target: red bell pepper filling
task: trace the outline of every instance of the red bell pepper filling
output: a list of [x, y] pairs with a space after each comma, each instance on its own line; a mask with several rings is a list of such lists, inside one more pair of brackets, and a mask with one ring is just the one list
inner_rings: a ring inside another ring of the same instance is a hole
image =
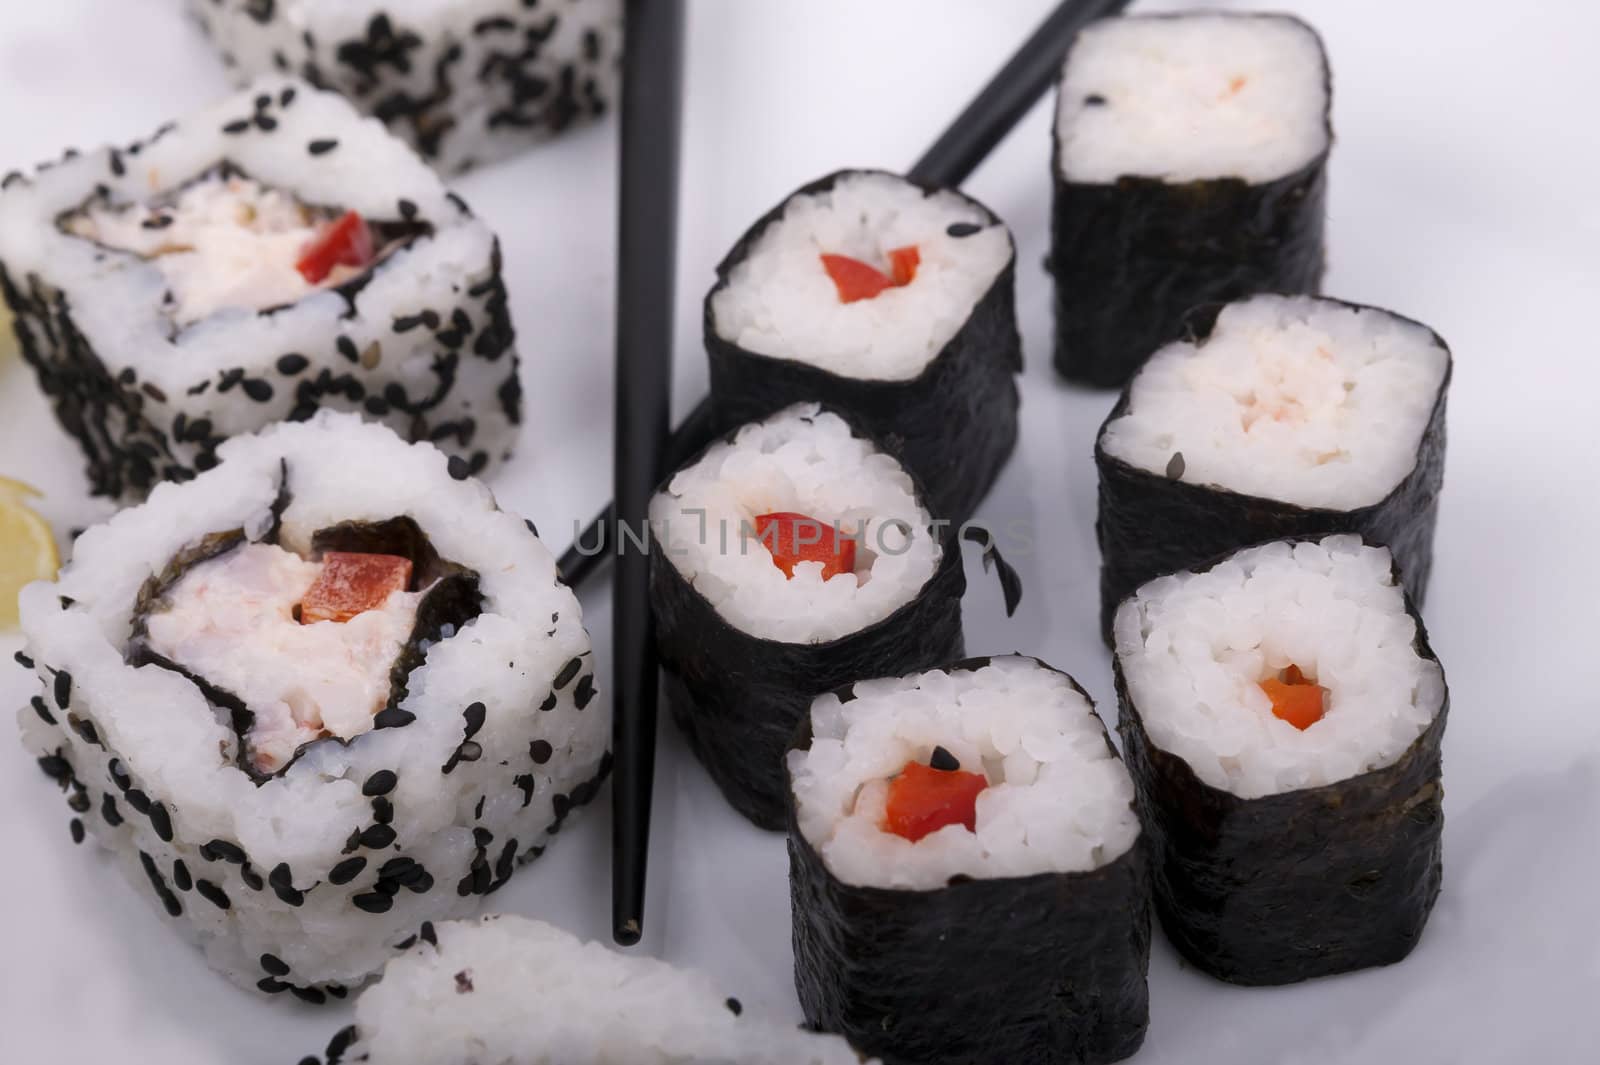
[[797, 563], [813, 561], [822, 563], [821, 575], [824, 581], [840, 574], [854, 572], [856, 549], [854, 540], [844, 535], [832, 525], [799, 513], [776, 512], [758, 516], [755, 520], [756, 535], [771, 553], [774, 564], [792, 580]]
[[916, 246], [912, 245], [889, 250], [888, 255], [890, 270], [888, 274], [867, 263], [847, 256], [825, 253], [820, 256], [823, 267], [835, 284], [841, 303], [848, 303], [874, 298], [890, 287], [905, 287], [915, 279], [921, 256]]
[[1260, 682], [1260, 687], [1270, 698], [1274, 715], [1301, 730], [1305, 730], [1325, 715], [1325, 690], [1313, 681], [1307, 680], [1298, 666], [1291, 665], [1278, 677], [1272, 677]]
[[946, 826], [960, 824], [970, 831], [975, 831], [977, 797], [988, 785], [983, 774], [956, 770], [941, 770], [911, 761], [889, 782], [884, 829], [914, 842]]
[[382, 607], [393, 592], [406, 590], [411, 580], [412, 563], [409, 559], [391, 555], [330, 551], [322, 557], [322, 570], [300, 603], [300, 620], [302, 624], [324, 621], [345, 622], [363, 612]]
[[372, 233], [362, 216], [353, 210], [348, 212], [329, 224], [304, 248], [295, 267], [309, 284], [320, 284], [340, 265], [359, 268], [368, 265], [374, 259], [374, 243]]

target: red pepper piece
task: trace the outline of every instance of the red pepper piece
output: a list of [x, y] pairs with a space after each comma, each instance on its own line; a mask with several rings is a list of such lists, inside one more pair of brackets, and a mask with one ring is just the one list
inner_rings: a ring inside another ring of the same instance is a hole
[[363, 612], [381, 607], [393, 592], [406, 590], [411, 580], [412, 563], [409, 559], [391, 555], [330, 551], [323, 555], [321, 572], [302, 599], [300, 618], [302, 624], [323, 621], [345, 622]]
[[889, 784], [884, 829], [914, 842], [946, 826], [960, 824], [970, 831], [975, 831], [977, 797], [988, 785], [983, 774], [956, 770], [940, 770], [912, 761]]
[[321, 284], [337, 266], [365, 267], [373, 260], [374, 245], [371, 231], [362, 216], [354, 211], [348, 211], [338, 219], [326, 226], [303, 250], [296, 268], [309, 284]]
[[791, 579], [794, 575], [794, 568], [799, 562], [816, 561], [822, 563], [822, 578], [826, 580], [838, 574], [854, 572], [856, 543], [832, 525], [799, 513], [777, 512], [759, 516], [754, 520], [758, 537], [771, 553], [774, 563]]

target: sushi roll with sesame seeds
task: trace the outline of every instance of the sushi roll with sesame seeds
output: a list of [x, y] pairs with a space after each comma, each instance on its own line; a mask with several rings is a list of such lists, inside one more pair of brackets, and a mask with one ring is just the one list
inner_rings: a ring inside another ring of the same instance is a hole
[[1433, 538], [1444, 469], [1446, 400], [1452, 365], [1448, 347], [1431, 329], [1385, 310], [1325, 298], [1261, 295], [1226, 306], [1201, 309], [1189, 317], [1189, 337], [1160, 349], [1131, 381], [1099, 432], [1095, 453], [1099, 482], [1098, 539], [1102, 557], [1102, 626], [1109, 640], [1112, 612], [1137, 587], [1160, 575], [1200, 566], [1239, 548], [1273, 539], [1351, 532], [1391, 547], [1412, 599], [1422, 603], [1431, 569]]
[[840, 171], [798, 190], [748, 230], [718, 268], [718, 281], [705, 300], [705, 330], [712, 400], [718, 425], [730, 429], [799, 402], [821, 401], [867, 427], [922, 482], [935, 513], [958, 524], [970, 519], [1016, 447], [1019, 401], [1015, 377], [1023, 368], [1014, 297], [1014, 247], [1008, 228], [986, 207], [954, 190], [928, 186], [882, 171]]
[[905, 470], [840, 416], [815, 404], [798, 404], [715, 443], [667, 482], [651, 502], [651, 600], [668, 704], [690, 747], [734, 808], [760, 827], [778, 831], [784, 824], [783, 752], [813, 697], [855, 679], [928, 667], [964, 654], [960, 603], [965, 587], [959, 548], [948, 524], [940, 527]]
[[309, 0], [187, 0], [192, 15], [212, 41], [232, 75], [243, 80], [272, 73], [297, 75], [320, 87], [344, 94], [361, 110], [380, 119], [442, 172], [454, 172], [502, 159], [605, 112], [616, 96], [621, 48], [623, 0], [565, 0], [558, 4], [519, 0], [426, 0], [397, 3], [374, 0], [332, 3]]
[[1074, 1065], [1121, 1060], [1141, 1047], [1148, 1021], [1149, 879], [1133, 785], [1087, 695], [1072, 678], [1030, 657], [1006, 656], [959, 662], [920, 674], [861, 682], [815, 700], [786, 757], [795, 983], [808, 1024], [843, 1036], [891, 1065]]
[[1184, 314], [1197, 305], [1241, 298], [1256, 292], [1317, 293], [1323, 276], [1326, 169], [1331, 144], [1329, 71], [1320, 38], [1310, 26], [1288, 15], [1203, 12], [1101, 19], [1082, 29], [1070, 47], [1061, 75], [1054, 137], [1052, 245], [1049, 267], [1055, 280], [1056, 368], [1067, 379], [1097, 387], [1121, 387], [1150, 353], [1180, 335]]
[[1442, 788], [1440, 752], [1449, 701], [1444, 676], [1389, 550], [1349, 534], [1249, 547], [1208, 568], [1161, 577], [1142, 587], [1119, 607], [1115, 621], [1115, 667], [1122, 737], [1154, 859], [1156, 908], [1172, 943], [1194, 965], [1224, 980], [1249, 985], [1280, 984], [1400, 961], [1417, 945], [1441, 885]]
[[15, 315], [14, 332], [61, 424], [85, 452], [92, 491], [136, 502], [161, 480], [185, 480], [215, 464], [220, 442], [282, 420], [304, 421], [323, 407], [357, 411], [413, 440], [430, 440], [477, 474], [511, 449], [520, 418], [521, 392], [497, 240], [408, 148], [337, 97], [292, 81], [271, 78], [140, 143], [69, 156], [31, 176], [11, 174], [0, 189], [0, 289]]
[[577, 600], [559, 581], [553, 559], [526, 523], [497, 509], [489, 492], [430, 445], [409, 443], [352, 415], [325, 412], [306, 424], [286, 424], [223, 444], [219, 466], [184, 485], [163, 485], [146, 501], [83, 533], [56, 582], [31, 584], [20, 597], [26, 652], [43, 690], [20, 715], [24, 744], [68, 801], [75, 840], [91, 836], [117, 857], [130, 881], [202, 947], [213, 966], [243, 985], [320, 1002], [359, 983], [428, 920], [465, 915], [548, 843], [573, 808], [593, 798], [608, 767], [609, 716], [595, 702], [595, 674]]
[[357, 999], [354, 1023], [335, 1033], [320, 1057], [307, 1059], [317, 1065], [434, 1065], [464, 1062], [546, 1065], [861, 1065], [862, 1058], [840, 1037], [807, 1032], [781, 1020], [764, 1018], [716, 988], [707, 976], [648, 957], [625, 955], [533, 919], [491, 915], [478, 920], [424, 925], [414, 946], [388, 963], [381, 980]]

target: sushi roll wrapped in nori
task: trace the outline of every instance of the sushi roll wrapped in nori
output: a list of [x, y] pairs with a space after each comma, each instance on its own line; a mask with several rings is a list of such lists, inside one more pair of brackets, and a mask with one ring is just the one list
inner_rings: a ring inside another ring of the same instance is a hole
[[1095, 453], [1099, 482], [1098, 538], [1102, 559], [1102, 625], [1108, 641], [1112, 614], [1125, 597], [1154, 577], [1203, 565], [1235, 549], [1269, 540], [1352, 531], [1392, 549], [1409, 594], [1420, 606], [1431, 570], [1432, 544], [1444, 469], [1446, 401], [1452, 361], [1446, 344], [1428, 328], [1390, 312], [1324, 298], [1263, 295], [1191, 315], [1189, 339], [1164, 346], [1134, 377], [1099, 432]]
[[1184, 314], [1197, 305], [1232, 300], [1262, 291], [1317, 293], [1323, 273], [1326, 165], [1331, 144], [1329, 71], [1320, 39], [1310, 26], [1287, 15], [1195, 12], [1099, 20], [1078, 33], [1061, 74], [1054, 141], [1051, 270], [1056, 292], [1056, 368], [1067, 379], [1097, 387], [1121, 387], [1149, 354], [1181, 334]]
[[861, 1065], [861, 1058], [840, 1037], [807, 1032], [787, 1023], [757, 1016], [699, 972], [679, 969], [655, 958], [624, 955], [541, 922], [513, 916], [490, 915], [479, 920], [425, 925], [411, 949], [389, 962], [379, 983], [363, 992], [356, 1003], [354, 1023], [336, 1033], [315, 1065], [447, 1065], [464, 1062], [513, 1065]]
[[891, 1065], [1060, 1065], [1117, 1061], [1139, 1049], [1148, 1023], [1149, 873], [1131, 782], [1087, 696], [1071, 678], [1031, 658], [1007, 656], [961, 662], [918, 675], [864, 682], [817, 699], [787, 759], [790, 789], [789, 839], [796, 985], [809, 1024], [840, 1034]]
[[43, 690], [20, 714], [24, 744], [68, 801], [74, 838], [90, 835], [116, 856], [130, 882], [203, 947], [211, 964], [241, 985], [318, 1001], [358, 984], [428, 920], [467, 915], [527, 857], [539, 854], [573, 808], [593, 798], [608, 766], [609, 714], [595, 703], [595, 674], [577, 600], [558, 578], [553, 558], [523, 521], [498, 510], [482, 483], [453, 476], [443, 453], [346, 414], [326, 412], [307, 424], [283, 425], [222, 445], [220, 466], [185, 485], [164, 485], [148, 500], [83, 533], [57, 582], [31, 584], [21, 596], [26, 662], [37, 671]]
[[362, 112], [378, 117], [443, 173], [461, 171], [510, 156], [605, 111], [616, 95], [621, 48], [623, 0], [567, 0], [558, 4], [519, 0], [423, 0], [396, 4], [377, 0], [188, 0], [188, 9], [218, 49], [232, 76], [242, 81], [269, 74], [291, 74], [348, 97]]
[[705, 302], [705, 339], [710, 362], [711, 396], [718, 424], [727, 430], [801, 401], [821, 401], [873, 432], [925, 487], [932, 511], [958, 525], [970, 518], [1010, 456], [1017, 438], [1019, 397], [1014, 377], [1023, 367], [1015, 314], [1013, 241], [1004, 224], [984, 206], [955, 190], [927, 186], [881, 171], [840, 171], [798, 190], [748, 230], [718, 268], [719, 279]]
[[1278, 984], [1399, 961], [1415, 947], [1441, 886], [1441, 747], [1448, 701], [1444, 675], [1387, 550], [1341, 534], [1319, 540], [1279, 541], [1240, 552], [1206, 570], [1163, 577], [1144, 586], [1118, 609], [1115, 625], [1115, 669], [1125, 753], [1138, 788], [1140, 811], [1155, 852], [1155, 904], [1171, 941], [1190, 962], [1223, 980], [1250, 985]]
[[907, 472], [839, 416], [814, 404], [799, 404], [720, 440], [668, 481], [651, 503], [651, 599], [668, 704], [694, 752], [735, 809], [761, 827], [778, 831], [785, 822], [783, 754], [812, 697], [856, 679], [928, 667], [964, 654], [960, 601], [966, 586], [957, 542], [948, 525], [939, 530]]
[[498, 241], [408, 148], [337, 97], [287, 79], [269, 79], [140, 143], [69, 156], [30, 177], [12, 174], [0, 192], [0, 281], [20, 346], [63, 426], [85, 451], [92, 491], [137, 501], [159, 480], [186, 480], [215, 464], [222, 440], [282, 420], [303, 421], [324, 407], [362, 412], [411, 440], [431, 440], [476, 474], [511, 448], [520, 418], [521, 395]]

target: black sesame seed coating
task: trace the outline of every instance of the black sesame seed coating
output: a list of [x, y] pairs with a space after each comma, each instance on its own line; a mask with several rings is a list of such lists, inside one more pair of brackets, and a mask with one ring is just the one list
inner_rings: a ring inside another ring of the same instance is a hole
[[152, 826], [158, 837], [164, 842], [171, 842], [173, 838], [173, 829], [169, 815], [164, 805], [159, 802], [155, 802], [150, 805], [147, 813]]
[[397, 786], [397, 774], [391, 770], [379, 770], [367, 778], [362, 788], [362, 794], [367, 797], [375, 797], [387, 795]]
[[328, 881], [335, 886], [341, 886], [354, 880], [366, 867], [369, 860], [363, 856], [356, 856], [344, 860], [335, 865], [328, 875]]
[[932, 769], [948, 772], [960, 770], [960, 763], [951, 752], [941, 746], [936, 746], [930, 758], [929, 765]]
[[271, 953], [263, 953], [259, 959], [260, 967], [269, 975], [277, 977], [287, 976], [290, 972], [290, 966]]
[[386, 848], [394, 843], [397, 837], [395, 830], [389, 826], [376, 824], [362, 830], [360, 840], [362, 846], [371, 849], [381, 849]]
[[208, 880], [202, 878], [195, 881], [195, 891], [221, 910], [227, 910], [231, 908], [231, 900], [224, 890]]
[[82, 821], [77, 818], [73, 818], [69, 823], [70, 834], [74, 844], [81, 844], [85, 838], [86, 831]]

